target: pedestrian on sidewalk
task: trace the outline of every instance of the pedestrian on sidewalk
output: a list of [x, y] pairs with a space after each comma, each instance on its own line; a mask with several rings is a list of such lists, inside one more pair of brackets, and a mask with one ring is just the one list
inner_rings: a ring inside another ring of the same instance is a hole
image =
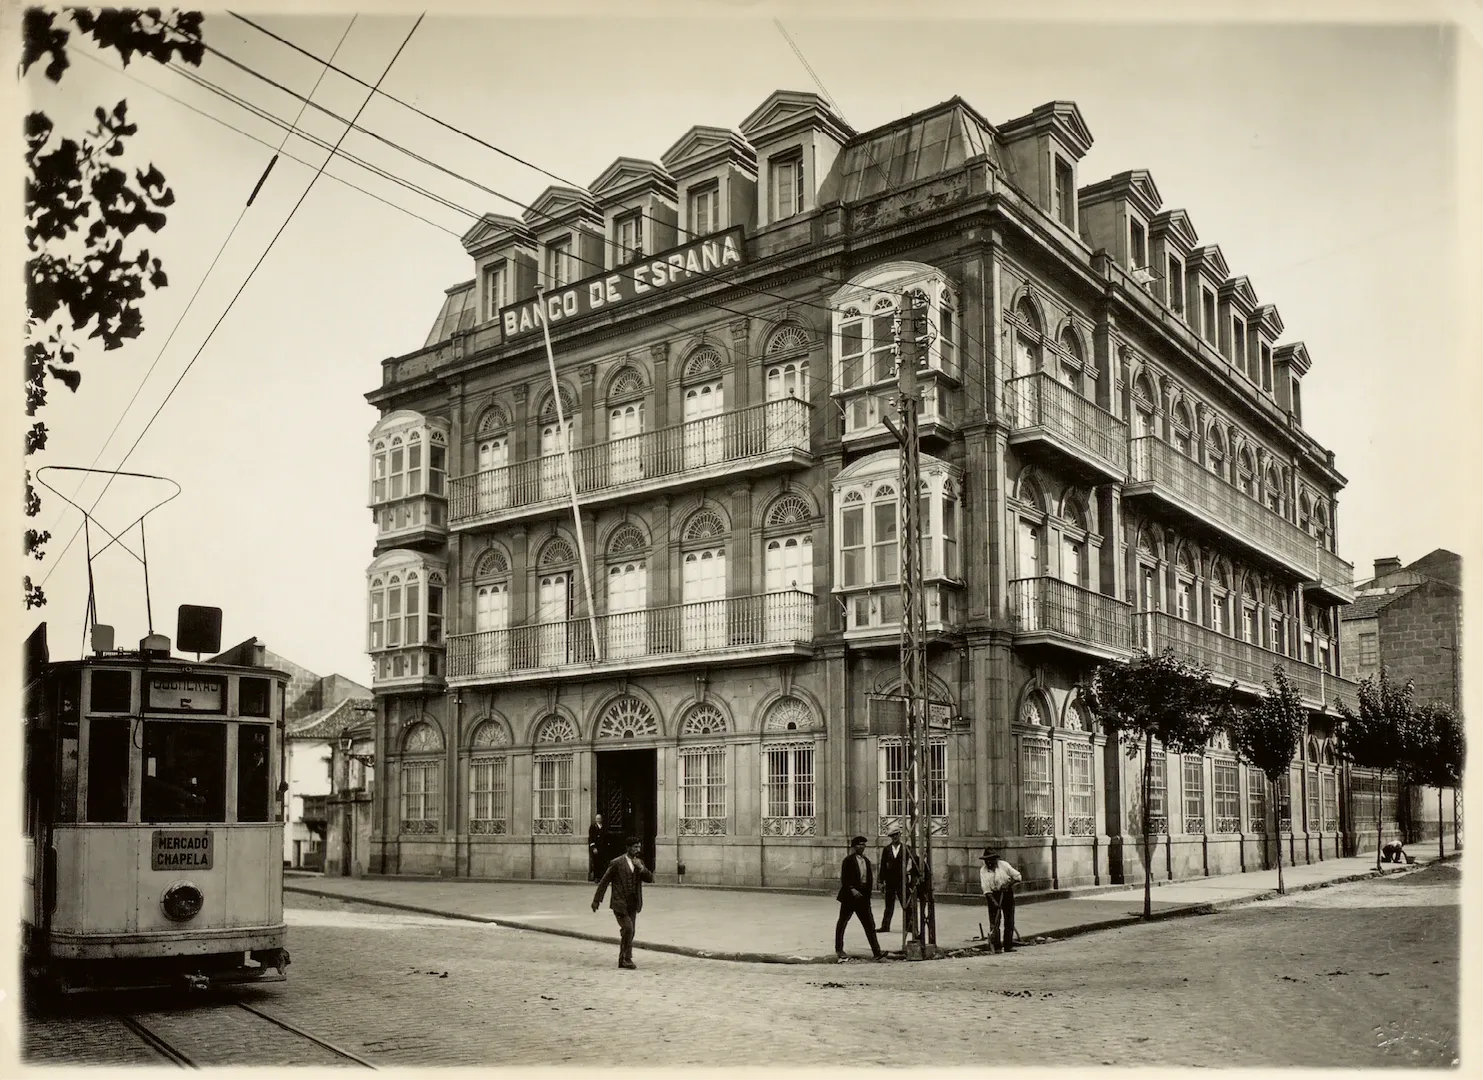
[[985, 897], [990, 923], [989, 942], [992, 952], [1013, 951], [1015, 938], [1014, 887], [1023, 880], [1021, 874], [992, 848], [986, 848], [981, 856], [980, 883]]
[[603, 820], [601, 814], [595, 814], [588, 833], [589, 869], [589, 881], [597, 881], [603, 869], [602, 855], [603, 833]]
[[619, 968], [635, 969], [632, 952], [637, 917], [643, 906], [642, 883], [654, 881], [653, 873], [644, 864], [640, 856], [642, 845], [639, 838], [630, 836], [626, 840], [626, 853], [611, 861], [599, 882], [591, 905], [593, 913], [597, 911], [610, 884], [612, 888], [610, 907], [617, 921], [620, 931]]
[[835, 955], [841, 960], [845, 959], [844, 934], [851, 917], [856, 916], [862, 924], [875, 959], [881, 959], [885, 954], [879, 946], [871, 904], [874, 882], [874, 870], [865, 852], [867, 838], [860, 834], [851, 840], [851, 853], [844, 858], [841, 869], [841, 885], [837, 895], [840, 907], [835, 934]]
[[910, 925], [912, 920], [908, 911], [908, 902], [904, 892], [906, 877], [906, 865], [908, 858], [901, 840], [901, 829], [893, 826], [889, 832], [889, 841], [881, 851], [878, 864], [881, 890], [884, 896], [885, 908], [883, 918], [877, 931], [881, 933], [889, 933], [894, 912], [899, 900], [902, 906], [903, 916]]

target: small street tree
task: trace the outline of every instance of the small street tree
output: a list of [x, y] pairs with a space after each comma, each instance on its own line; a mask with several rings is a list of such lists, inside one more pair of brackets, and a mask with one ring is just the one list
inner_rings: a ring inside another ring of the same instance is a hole
[[1210, 669], [1178, 658], [1170, 648], [1156, 655], [1142, 652], [1129, 661], [1114, 660], [1098, 665], [1085, 698], [1093, 714], [1109, 734], [1115, 734], [1131, 759], [1141, 750], [1143, 757], [1141, 832], [1145, 873], [1144, 918], [1151, 918], [1152, 758], [1154, 740], [1158, 741], [1166, 752], [1187, 753], [1202, 751], [1207, 743], [1214, 718], [1221, 708], [1221, 695], [1212, 684]]
[[[1261, 771], [1269, 784], [1269, 805], [1277, 807], [1277, 785], [1281, 777], [1288, 773], [1307, 728], [1307, 716], [1300, 695], [1281, 665], [1273, 669], [1273, 681], [1263, 683], [1263, 694], [1255, 704], [1235, 712], [1230, 728], [1232, 746], [1241, 758]], [[1282, 856], [1282, 841], [1279, 824], [1276, 838], [1279, 893], [1285, 893]]]
[[1437, 791], [1439, 857], [1444, 856], [1442, 790], [1447, 787], [1457, 791], [1461, 784], [1465, 753], [1465, 734], [1462, 720], [1449, 705], [1442, 703], [1425, 703], [1415, 709], [1405, 730], [1401, 769], [1409, 784], [1434, 787]]
[[1396, 772], [1404, 761], [1403, 751], [1406, 732], [1412, 722], [1414, 684], [1410, 680], [1400, 685], [1390, 682], [1382, 668], [1378, 676], [1365, 677], [1358, 686], [1359, 709], [1357, 713], [1345, 702], [1338, 702], [1341, 718], [1336, 727], [1335, 738], [1337, 754], [1353, 766], [1376, 770], [1375, 819], [1377, 833], [1376, 868], [1380, 870], [1383, 839], [1382, 798], [1384, 778], [1387, 771]]
[[[158, 233], [175, 198], [162, 173], [152, 163], [129, 174], [123, 169], [127, 141], [137, 130], [122, 99], [111, 109], [94, 110], [95, 127], [79, 139], [61, 134], [45, 111], [33, 111], [25, 118], [25, 210], [27, 309], [25, 352], [26, 415], [33, 418], [47, 400], [48, 376], [75, 392], [82, 378], [77, 366], [77, 335], [84, 330], [106, 350], [117, 349], [144, 330], [139, 304], [149, 290], [168, 284], [161, 262], [142, 247], [127, 245], [138, 229]], [[74, 32], [102, 48], [116, 50], [125, 66], [136, 53], [163, 64], [175, 57], [198, 66], [204, 53], [199, 12], [161, 14], [159, 10], [70, 8], [54, 11], [33, 7], [24, 11], [22, 74], [45, 59], [44, 77], [57, 84], [70, 64], [67, 54]], [[24, 553], [40, 561], [50, 532], [27, 527], [23, 536]], [[24, 437], [27, 456], [45, 448], [47, 425], [34, 419]], [[28, 468], [25, 474], [25, 515], [34, 518], [42, 507]], [[23, 583], [26, 608], [45, 605], [45, 594], [27, 575]]]

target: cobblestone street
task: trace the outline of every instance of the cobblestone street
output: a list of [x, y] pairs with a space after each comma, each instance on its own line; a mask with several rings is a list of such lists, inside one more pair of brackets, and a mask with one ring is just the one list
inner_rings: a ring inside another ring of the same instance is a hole
[[[908, 1065], [931, 1064], [1011, 1063], [1024, 1065], [1317, 1066], [1448, 1065], [1458, 1056], [1459, 866], [1451, 862], [1381, 879], [1350, 883], [1208, 915], [1099, 932], [1001, 955], [932, 962], [791, 966], [732, 963], [640, 951], [638, 972], [618, 970], [614, 948], [600, 944], [299, 896], [290, 897], [292, 965], [288, 984], [241, 993], [242, 998], [379, 1065], [836, 1065], [843, 1055], [862, 1064]], [[26, 1048], [32, 1062], [148, 1060], [93, 1008], [83, 1014], [27, 1021]], [[283, 1061], [283, 1053], [241, 1045], [220, 1050], [215, 1060], [247, 1064]], [[912, 1047], [893, 1037], [893, 1016], [912, 1011], [924, 1042]], [[833, 905], [819, 902], [820, 925], [833, 922]]]

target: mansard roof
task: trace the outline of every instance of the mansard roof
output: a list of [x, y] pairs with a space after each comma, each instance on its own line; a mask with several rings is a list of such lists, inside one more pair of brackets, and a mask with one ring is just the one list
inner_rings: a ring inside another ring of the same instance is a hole
[[1310, 370], [1312, 361], [1303, 342], [1300, 341], [1279, 346], [1274, 351], [1274, 357], [1278, 363], [1287, 363], [1299, 377]]
[[1093, 144], [1093, 138], [1077, 105], [1070, 101], [1053, 101], [1038, 106], [1029, 113], [1001, 124], [998, 130], [1005, 139], [1013, 141], [1032, 132], [1053, 131], [1077, 158], [1084, 156]]
[[991, 124], [958, 96], [947, 101], [859, 135], [844, 148], [820, 188], [819, 201], [821, 205], [836, 201], [849, 202], [922, 181], [936, 175], [957, 170], [967, 161], [984, 156], [997, 165], [998, 157]]
[[1247, 312], [1251, 312], [1258, 306], [1259, 302], [1247, 276], [1243, 275], [1225, 280], [1219, 287], [1218, 293], [1222, 299], [1230, 300], [1238, 307]]
[[1187, 258], [1192, 269], [1203, 267], [1209, 271], [1218, 281], [1224, 281], [1230, 276], [1228, 267], [1218, 245], [1208, 244], [1192, 250]]
[[475, 324], [477, 312], [477, 293], [475, 281], [471, 280], [448, 288], [445, 292], [445, 299], [424, 343], [424, 349], [452, 337], [455, 332], [472, 328]]
[[516, 242], [531, 243], [529, 228], [519, 219], [503, 215], [485, 214], [463, 235], [461, 241], [464, 249], [471, 254], [496, 246], [512, 237]]
[[1282, 334], [1284, 325], [1277, 308], [1275, 304], [1265, 303], [1255, 308], [1252, 314], [1259, 328], [1274, 339]]
[[661, 166], [651, 161], [627, 157], [619, 157], [590, 184], [588, 190], [599, 204], [606, 204], [645, 190], [652, 190], [674, 201], [675, 196], [674, 178]]
[[1093, 204], [1117, 197], [1123, 197], [1147, 217], [1153, 217], [1163, 200], [1149, 171], [1142, 169], [1121, 172], [1101, 181], [1083, 187], [1078, 192], [1078, 202], [1083, 205]]
[[585, 217], [592, 221], [600, 218], [597, 202], [588, 191], [576, 188], [558, 185], [550, 185], [531, 204], [521, 217], [532, 230], [539, 230], [557, 222], [575, 221]]
[[821, 129], [842, 143], [856, 133], [821, 95], [802, 91], [777, 90], [773, 93], [739, 125], [741, 133], [755, 146], [809, 127]]
[[1188, 252], [1198, 244], [1198, 234], [1184, 209], [1169, 209], [1154, 215], [1150, 220], [1150, 235], [1167, 232], [1171, 238], [1176, 238]]
[[756, 151], [738, 132], [726, 128], [696, 125], [690, 129], [661, 156], [661, 162], [673, 177], [683, 176], [728, 161], [754, 174], [757, 168]]

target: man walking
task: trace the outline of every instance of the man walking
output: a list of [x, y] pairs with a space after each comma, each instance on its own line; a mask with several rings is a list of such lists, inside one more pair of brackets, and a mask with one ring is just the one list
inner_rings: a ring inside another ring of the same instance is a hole
[[643, 907], [642, 883], [654, 881], [653, 874], [644, 864], [640, 856], [642, 845], [638, 837], [626, 838], [626, 852], [610, 862], [600, 880], [591, 906], [594, 913], [598, 910], [608, 886], [612, 885], [611, 909], [617, 921], [620, 931], [619, 968], [636, 969], [631, 956], [637, 916]]
[[881, 851], [879, 859], [879, 877], [885, 903], [884, 916], [878, 929], [879, 933], [890, 933], [892, 918], [899, 899], [902, 905], [903, 916], [910, 924], [909, 904], [903, 893], [906, 877], [906, 855], [901, 840], [901, 828], [892, 826], [889, 833], [889, 842]]
[[841, 885], [837, 896], [840, 906], [835, 935], [835, 949], [837, 957], [843, 961], [846, 957], [844, 946], [844, 933], [852, 915], [858, 918], [864, 929], [875, 959], [880, 959], [885, 955], [878, 943], [871, 904], [874, 882], [873, 869], [865, 853], [867, 839], [863, 836], [855, 836], [851, 843], [851, 853], [843, 859], [841, 871]]
[[1013, 951], [1015, 936], [1014, 913], [1014, 886], [1022, 881], [1021, 873], [1001, 858], [998, 850], [986, 848], [981, 857], [984, 865], [980, 870], [980, 884], [986, 900], [990, 922], [990, 945], [992, 952]]

